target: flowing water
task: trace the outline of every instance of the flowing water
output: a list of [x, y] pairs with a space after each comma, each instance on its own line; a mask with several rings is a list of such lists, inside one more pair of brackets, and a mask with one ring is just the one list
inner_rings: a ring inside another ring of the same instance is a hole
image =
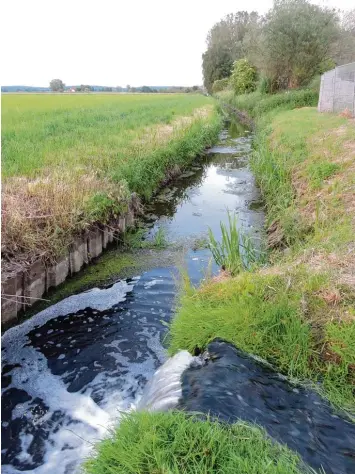
[[[7, 331], [2, 338], [2, 461], [4, 473], [69, 474], [79, 472], [80, 463], [89, 455], [94, 442], [107, 435], [119, 420], [121, 414], [135, 408], [164, 409], [180, 404], [188, 409], [219, 412], [226, 418], [241, 417], [258, 422], [270, 430], [270, 434], [286, 442], [293, 436], [292, 447], [304, 455], [307, 432], [312, 440], [321, 440], [329, 451], [328, 458], [333, 457], [340, 469], [328, 472], [355, 472], [350, 444], [344, 444], [345, 452], [336, 457], [332, 451], [338, 452], [340, 444], [329, 441], [338, 436], [354, 442], [353, 425], [331, 413], [330, 408], [323, 402], [317, 410], [326, 410], [327, 427], [321, 428], [324, 438], [314, 435], [312, 417], [316, 404], [305, 407], [304, 394], [296, 392], [287, 381], [279, 382], [270, 370], [261, 369], [255, 361], [242, 362], [240, 353], [234, 362], [221, 351], [221, 357], [234, 376], [240, 363], [244, 368], [239, 376], [231, 377], [226, 387], [227, 375], [215, 379], [217, 366], [183, 352], [166, 362], [165, 338], [168, 324], [172, 317], [177, 290], [177, 265], [161, 264], [135, 277], [69, 297], [39, 313], [20, 325]], [[197, 249], [196, 241], [206, 236], [209, 226], [218, 237], [220, 233], [220, 221], [227, 221], [227, 209], [237, 212], [239, 227], [257, 241], [264, 217], [259, 205], [260, 196], [248, 166], [248, 157], [251, 147], [251, 135], [230, 129], [221, 133], [221, 143], [207, 152], [203, 158], [156, 196], [146, 209], [145, 225], [150, 229], [148, 239], [162, 227], [171, 243], [184, 243], [186, 267], [193, 283], [198, 284], [205, 276], [211, 256], [207, 249]], [[319, 459], [307, 459], [310, 463], [318, 465]], [[247, 386], [248, 398], [241, 390]], [[263, 399], [263, 386], [268, 394]], [[293, 421], [298, 426], [291, 432]], [[179, 380], [182, 373], [183, 391]], [[205, 382], [201, 383], [200, 377], [206, 376]], [[298, 408], [303, 412], [297, 418]], [[260, 397], [268, 403], [261, 404]], [[329, 429], [333, 437], [328, 439]]]

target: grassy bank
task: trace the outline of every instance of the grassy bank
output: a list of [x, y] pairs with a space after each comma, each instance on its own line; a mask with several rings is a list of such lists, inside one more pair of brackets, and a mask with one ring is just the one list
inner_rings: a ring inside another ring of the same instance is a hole
[[234, 474], [238, 473], [251, 474], [294, 474], [303, 472], [299, 466], [299, 458], [286, 448], [269, 440], [262, 430], [242, 422], [232, 425], [225, 425], [208, 419], [204, 420], [178, 412], [162, 413], [132, 413], [125, 418], [113, 436], [97, 445], [97, 456], [86, 463], [84, 469], [87, 474], [129, 473], [134, 474], [155, 474], [159, 473], [180, 474], [203, 474], [207, 473]]
[[195, 156], [214, 141], [220, 126], [220, 119], [216, 113], [212, 99], [199, 95], [166, 95], [162, 94], [144, 95], [14, 95], [2, 96], [3, 207], [2, 236], [2, 250], [5, 261], [26, 260], [39, 256], [46, 258], [55, 258], [68, 246], [73, 235], [95, 222], [103, 222], [125, 210], [131, 192], [136, 192], [143, 198], [148, 199], [166, 177], [189, 164]]
[[255, 92], [247, 94], [235, 95], [233, 91], [226, 91], [216, 94], [219, 101], [223, 104], [248, 114], [251, 118], [258, 118], [261, 116], [277, 109], [282, 110], [287, 110], [307, 106], [316, 106], [318, 102], [318, 91], [310, 90], [302, 90], [288, 91], [275, 94], [263, 94], [259, 92]]
[[226, 339], [242, 349], [263, 357], [289, 376], [305, 382], [312, 381], [316, 387], [336, 405], [355, 413], [354, 393], [355, 377], [355, 226], [354, 218], [355, 162], [355, 129], [353, 120], [329, 114], [319, 114], [313, 107], [286, 111], [275, 110], [259, 119], [252, 165], [263, 194], [267, 209], [268, 242], [270, 250], [269, 265], [250, 272], [241, 272], [236, 277], [207, 282], [199, 289], [191, 288], [187, 282], [178, 313], [171, 327], [171, 354], [183, 348], [192, 352], [197, 348], [202, 349], [216, 337]]

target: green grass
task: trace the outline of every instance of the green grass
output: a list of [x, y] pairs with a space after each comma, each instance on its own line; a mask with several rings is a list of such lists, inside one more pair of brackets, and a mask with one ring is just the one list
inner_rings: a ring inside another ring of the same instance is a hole
[[[321, 316], [335, 312], [329, 309], [321, 296], [321, 291], [329, 285], [329, 277], [325, 274], [309, 274], [304, 266], [285, 275], [273, 275], [248, 272], [242, 273], [236, 277], [218, 283], [210, 282], [195, 290], [186, 283], [177, 314], [170, 327], [170, 355], [184, 349], [193, 352], [206, 348], [207, 344], [216, 338], [221, 338], [232, 343], [243, 351], [258, 355], [274, 365], [277, 369], [291, 378], [306, 382], [322, 383], [317, 388], [336, 405], [342, 407], [355, 414], [353, 387], [355, 380], [351, 367], [354, 362], [355, 338], [353, 338], [355, 326], [351, 321], [340, 324], [330, 321], [322, 324], [323, 331], [319, 332], [304, 316], [305, 309], [313, 315], [315, 325], [321, 324]], [[343, 351], [341, 364], [334, 364], [323, 357], [322, 348], [329, 343], [333, 352]], [[355, 303], [355, 297], [349, 304], [343, 306], [344, 313], [350, 310], [355, 317], [355, 311], [350, 309]]]
[[[355, 139], [355, 132], [349, 121], [343, 117], [327, 114], [320, 114], [314, 108], [273, 112], [260, 119], [251, 164], [268, 209], [268, 222], [277, 221], [288, 246], [305, 240], [308, 234], [312, 235], [319, 230], [319, 223], [300, 213], [299, 209], [311, 201], [324, 202], [321, 233], [325, 234], [327, 228], [335, 233], [349, 220], [340, 203], [331, 202], [331, 198], [341, 197], [345, 188], [349, 187], [354, 177], [352, 172], [344, 179], [339, 180], [338, 190], [329, 188], [327, 179], [346, 169], [352, 162], [343, 165], [335, 161], [344, 154], [343, 144]], [[307, 190], [302, 199], [297, 197], [297, 191], [300, 186], [306, 186]], [[324, 196], [321, 200], [316, 196], [319, 190], [323, 190]], [[344, 133], [338, 135], [332, 132], [337, 129], [342, 129]]]
[[246, 234], [239, 231], [237, 227], [237, 218], [235, 214], [233, 216], [228, 210], [228, 225], [220, 222], [221, 233], [222, 237], [220, 242], [215, 237], [211, 229], [208, 230], [209, 240], [209, 246], [216, 264], [221, 268], [226, 271], [232, 276], [234, 276], [244, 269], [249, 269], [263, 260], [263, 256], [262, 252], [256, 250], [250, 237]]
[[105, 222], [125, 211], [131, 193], [135, 192], [144, 199], [149, 199], [165, 179], [185, 168], [207, 146], [211, 145], [217, 138], [221, 123], [212, 99], [198, 94], [106, 95], [94, 94], [84, 95], [46, 94], [40, 95], [2, 95], [3, 231], [3, 252], [10, 260], [24, 253], [29, 259], [41, 255], [47, 258], [54, 258], [61, 254], [71, 241], [72, 236], [96, 222]]
[[318, 91], [305, 89], [303, 90], [288, 91], [275, 94], [263, 94], [260, 92], [256, 92], [240, 95], [235, 95], [232, 91], [222, 92], [217, 95], [218, 99], [223, 103], [227, 104], [238, 110], [248, 113], [251, 117], [256, 118], [261, 116], [273, 110], [292, 109], [307, 106], [315, 106], [318, 101]]
[[310, 163], [307, 170], [311, 183], [314, 188], [320, 188], [324, 180], [329, 178], [338, 171], [342, 168], [337, 163], [333, 163], [325, 161], [321, 161], [323, 162]]
[[226, 425], [213, 420], [185, 414], [181, 412], [157, 413], [136, 412], [124, 417], [119, 426], [109, 438], [98, 444], [96, 457], [88, 460], [84, 466], [84, 471], [88, 474], [210, 474], [295, 474], [311, 471], [301, 470], [299, 457], [284, 446], [271, 441], [261, 429], [242, 422], [231, 425]]
[[[170, 95], [158, 94], [137, 96], [133, 94], [115, 95], [92, 94], [86, 95], [16, 94], [6, 95], [2, 96], [2, 120], [3, 176], [35, 176], [38, 171], [51, 166], [82, 166], [97, 167], [105, 174], [110, 174], [117, 165], [127, 159], [127, 151], [131, 157], [136, 150], [132, 150], [132, 141], [139, 136], [143, 128], [161, 124], [170, 125], [178, 116], [188, 116], [197, 108], [211, 104], [211, 100], [201, 95]], [[139, 153], [144, 152], [138, 147]]]

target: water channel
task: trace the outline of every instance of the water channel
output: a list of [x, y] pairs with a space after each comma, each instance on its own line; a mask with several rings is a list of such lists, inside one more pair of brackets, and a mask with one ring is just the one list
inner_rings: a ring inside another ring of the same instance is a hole
[[[157, 369], [166, 362], [165, 338], [174, 310], [177, 292], [179, 265], [163, 258], [150, 269], [138, 275], [68, 297], [6, 332], [2, 338], [2, 464], [4, 473], [69, 474], [79, 472], [80, 463], [90, 454], [93, 443], [107, 435], [111, 427], [118, 423], [122, 413], [136, 408], [146, 385]], [[327, 472], [342, 473], [355, 472], [355, 426], [335, 413], [315, 395], [294, 387], [268, 367], [219, 340], [209, 350], [220, 355], [214, 358], [218, 363], [196, 363], [188, 369], [193, 358], [186, 353], [179, 354], [178, 386], [173, 393], [181, 395], [180, 378], [182, 371], [182, 397], [176, 396], [172, 402], [190, 410], [211, 411], [229, 421], [240, 418], [261, 423], [275, 439], [287, 443], [315, 468], [323, 465]], [[193, 283], [198, 285], [208, 271], [217, 272], [216, 266], [212, 264], [210, 251], [195, 244], [207, 236], [208, 227], [219, 237], [221, 221], [227, 221], [227, 209], [237, 213], [239, 227], [257, 241], [264, 222], [259, 193], [248, 165], [252, 136], [244, 127], [232, 126], [220, 134], [220, 143], [208, 151], [186, 171], [160, 192], [145, 209], [145, 223], [148, 240], [162, 227], [170, 244], [184, 249], [184, 264]]]

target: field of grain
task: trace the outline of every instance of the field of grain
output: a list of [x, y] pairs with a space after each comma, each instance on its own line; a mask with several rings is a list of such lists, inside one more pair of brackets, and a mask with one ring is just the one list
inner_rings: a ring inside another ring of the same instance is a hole
[[3, 213], [2, 229], [3, 235], [2, 251], [6, 263], [27, 256], [32, 259], [40, 255], [55, 258], [65, 249], [74, 235], [94, 222], [103, 222], [121, 211], [131, 193], [136, 191], [142, 198], [149, 198], [170, 171], [186, 166], [207, 145], [215, 139], [220, 123], [212, 99], [196, 94], [107, 95], [93, 94], [66, 95], [62, 94], [10, 94], [2, 96], [2, 191]]

